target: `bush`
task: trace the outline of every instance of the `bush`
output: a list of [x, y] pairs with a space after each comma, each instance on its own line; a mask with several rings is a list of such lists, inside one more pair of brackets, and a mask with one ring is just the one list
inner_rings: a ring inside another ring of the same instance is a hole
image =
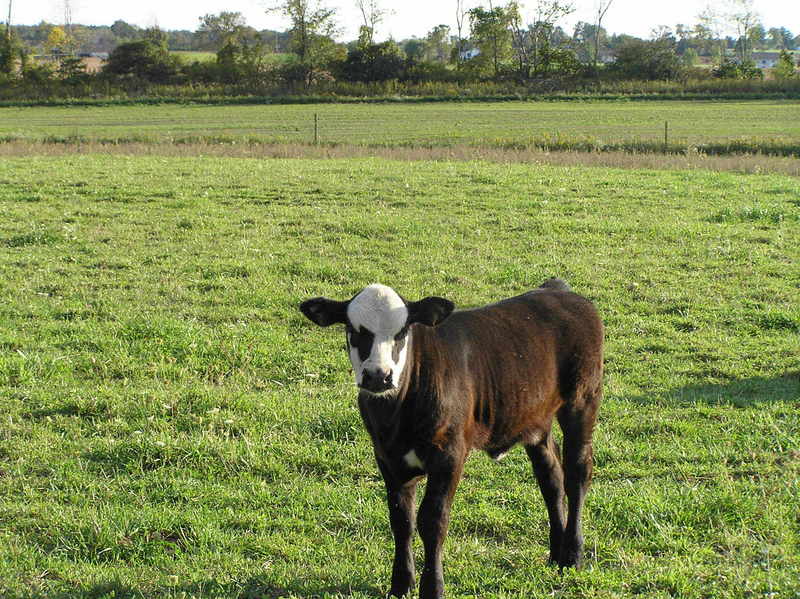
[[32, 85], [41, 85], [53, 79], [54, 73], [53, 69], [49, 64], [45, 63], [41, 64], [32, 63], [25, 66], [21, 73], [23, 82]]
[[79, 58], [74, 56], [62, 56], [57, 69], [57, 74], [60, 79], [68, 83], [75, 84], [86, 81], [88, 77], [83, 61]]
[[726, 79], [763, 79], [763, 74], [761, 70], [756, 67], [755, 63], [751, 60], [747, 60], [742, 62], [738, 62], [726, 56], [722, 60], [712, 71], [712, 75], [717, 78]]
[[546, 56], [547, 60], [543, 62], [541, 68], [537, 69], [536, 75], [563, 77], [569, 78], [578, 76], [583, 73], [584, 67], [573, 50], [565, 48], [550, 48]]
[[180, 59], [167, 51], [166, 47], [151, 40], [138, 41], [120, 44], [110, 55], [103, 72], [107, 74], [119, 76], [130, 76], [154, 83], [167, 83], [176, 78], [179, 72]]
[[778, 63], [773, 70], [773, 74], [776, 79], [783, 80], [794, 78], [796, 76], [795, 71], [795, 65], [792, 57], [784, 48], [780, 54]]
[[27, 62], [27, 54], [22, 44], [16, 35], [9, 35], [4, 25], [0, 29], [0, 72], [10, 76], [16, 74], [18, 63], [23, 69]]
[[456, 82], [465, 80], [466, 76], [462, 73], [449, 68], [444, 63], [423, 61], [419, 62], [408, 60], [406, 61], [405, 80], [413, 83], [432, 82]]
[[334, 82], [335, 78], [331, 72], [323, 69], [312, 68], [298, 61], [292, 61], [284, 64], [277, 70], [278, 78], [283, 82], [289, 85], [291, 89], [301, 88], [307, 89], [316, 85], [326, 85]]
[[667, 37], [652, 41], [646, 41], [635, 39], [627, 41], [614, 51], [616, 58], [615, 62], [608, 66], [608, 71], [621, 78], [645, 80], [672, 80], [680, 78], [683, 72], [680, 59], [677, 54], [674, 40]]
[[349, 51], [345, 61], [337, 66], [342, 79], [349, 81], [359, 81], [366, 82], [395, 80], [405, 79], [406, 64], [404, 53], [394, 41], [390, 40], [382, 43], [366, 45]]

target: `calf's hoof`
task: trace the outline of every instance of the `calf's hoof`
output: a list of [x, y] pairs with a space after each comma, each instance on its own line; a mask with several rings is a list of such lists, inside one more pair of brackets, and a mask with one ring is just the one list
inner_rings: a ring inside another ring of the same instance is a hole
[[580, 568], [581, 562], [581, 549], [575, 549], [573, 550], [568, 550], [562, 551], [561, 555], [558, 561], [559, 570], [563, 570], [565, 568]]

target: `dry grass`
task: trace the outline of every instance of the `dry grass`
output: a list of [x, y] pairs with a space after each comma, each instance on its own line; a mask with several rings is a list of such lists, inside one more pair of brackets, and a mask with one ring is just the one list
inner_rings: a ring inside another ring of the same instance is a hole
[[94, 142], [74, 144], [53, 144], [21, 141], [0, 144], [0, 156], [60, 156], [72, 154], [99, 154], [157, 156], [203, 156], [265, 158], [329, 158], [374, 157], [414, 161], [460, 161], [479, 160], [498, 163], [521, 163], [560, 166], [587, 166], [632, 169], [659, 169], [668, 170], [701, 169], [712, 171], [728, 171], [751, 174], [773, 173], [800, 177], [800, 158], [757, 155], [708, 156], [701, 153], [688, 155], [614, 152], [550, 152], [534, 149], [521, 149], [478, 148], [464, 145], [446, 148], [380, 148], [351, 145], [316, 145], [293, 143], [271, 144], [205, 144], [133, 143], [107, 144]]

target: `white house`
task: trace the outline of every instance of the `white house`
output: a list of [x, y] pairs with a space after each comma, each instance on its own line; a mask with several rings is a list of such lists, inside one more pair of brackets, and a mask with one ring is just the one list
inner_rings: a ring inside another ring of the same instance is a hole
[[757, 67], [761, 69], [773, 68], [777, 65], [780, 54], [773, 52], [752, 52], [751, 57]]

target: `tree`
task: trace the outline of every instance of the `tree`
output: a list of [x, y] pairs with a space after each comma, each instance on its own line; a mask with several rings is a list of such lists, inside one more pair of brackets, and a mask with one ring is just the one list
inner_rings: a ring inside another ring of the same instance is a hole
[[405, 66], [405, 57], [401, 48], [394, 41], [390, 40], [379, 44], [372, 44], [363, 48], [359, 47], [350, 51], [342, 66], [342, 74], [345, 79], [352, 81], [361, 81], [365, 82], [384, 81], [403, 78]]
[[5, 32], [4, 37], [10, 42], [13, 36], [11, 21], [12, 15], [12, 0], [9, 0], [8, 9], [8, 15], [7, 20], [5, 26]]
[[381, 8], [378, 0], [355, 0], [355, 4], [362, 16], [363, 22], [362, 30], [363, 34], [363, 42], [359, 42], [367, 46], [375, 43], [374, 37], [377, 25], [382, 22], [389, 12]]
[[87, 77], [86, 69], [84, 63], [78, 56], [66, 55], [60, 58], [58, 67], [56, 73], [60, 79], [69, 83], [77, 83], [83, 80]]
[[786, 49], [782, 49], [776, 66], [773, 70], [774, 78], [781, 80], [792, 79], [796, 77], [795, 68], [795, 64], [791, 54]]
[[168, 48], [168, 35], [156, 25], [155, 25], [143, 31], [142, 39], [150, 42], [164, 51], [167, 52]]
[[725, 56], [725, 46], [723, 41], [721, 40], [723, 28], [723, 16], [717, 8], [710, 4], [697, 16], [698, 22], [695, 28], [695, 37], [705, 42], [706, 51], [713, 55], [718, 65], [721, 64]]
[[699, 58], [697, 51], [693, 48], [689, 47], [684, 52], [682, 56], [682, 62], [684, 66], [688, 67], [692, 67], [696, 66]]
[[20, 69], [24, 71], [27, 60], [27, 55], [22, 44], [17, 36], [13, 33], [8, 25], [4, 25], [0, 31], [0, 73], [7, 75], [15, 74], [19, 63]]
[[315, 71], [327, 65], [334, 56], [335, 50], [335, 43], [332, 38], [337, 32], [337, 27], [334, 20], [336, 12], [334, 9], [321, 6], [318, 0], [285, 0], [279, 4], [269, 9], [268, 12], [279, 12], [291, 21], [290, 36], [290, 49], [298, 57], [297, 74], [307, 87], [313, 82]]
[[414, 62], [418, 62], [424, 59], [425, 51], [425, 41], [417, 38], [411, 38], [402, 42], [402, 48], [408, 60]]
[[200, 38], [204, 48], [218, 50], [227, 44], [235, 42], [243, 33], [246, 28], [246, 22], [244, 16], [239, 12], [233, 12], [223, 11], [217, 15], [207, 14], [199, 18], [200, 24], [197, 30], [197, 34]]
[[217, 79], [225, 83], [231, 83], [243, 81], [253, 84], [260, 84], [269, 72], [269, 63], [267, 59], [268, 50], [266, 45], [259, 33], [255, 32], [248, 35], [243, 34], [230, 37], [216, 55], [217, 73]]
[[784, 27], [779, 28], [770, 28], [767, 33], [772, 48], [779, 49], [792, 50], [796, 48], [796, 43], [791, 32]]
[[680, 60], [675, 51], [676, 44], [675, 40], [669, 37], [664, 37], [652, 41], [632, 40], [614, 50], [616, 60], [608, 69], [623, 78], [649, 80], [671, 80], [677, 78], [682, 72]]
[[[602, 21], [610, 7], [613, 1], [614, 0], [598, 0], [596, 7], [596, 31], [599, 32], [602, 28]], [[600, 75], [597, 66], [599, 56], [599, 52], [600, 36], [596, 34], [595, 39], [593, 62], [592, 66], [596, 77]]]
[[750, 59], [750, 55], [752, 51], [752, 45], [750, 42], [751, 31], [758, 23], [758, 15], [753, 9], [753, 0], [728, 0], [730, 7], [728, 18], [733, 24], [737, 30], [738, 41], [736, 46], [739, 53], [740, 62], [744, 63]]
[[594, 58], [594, 49], [595, 45], [602, 46], [609, 46], [610, 39], [605, 29], [590, 23], [578, 21], [574, 28], [572, 39], [573, 46], [579, 59], [586, 65], [587, 71], [594, 72], [592, 65]]
[[501, 7], [497, 7], [487, 10], [482, 7], [477, 7], [469, 10], [471, 29], [475, 43], [480, 51], [479, 55], [472, 59], [480, 71], [489, 71], [492, 76], [496, 78], [500, 75], [505, 66], [509, 63], [513, 55], [511, 24], [514, 14]]
[[450, 36], [450, 29], [448, 25], [437, 25], [426, 35], [425, 42], [425, 59], [432, 62], [446, 63], [450, 60], [452, 44]]
[[555, 24], [558, 20], [574, 11], [574, 5], [558, 0], [537, 0], [534, 24], [524, 27], [521, 15], [521, 6], [515, 2], [509, 3], [506, 8], [510, 18], [510, 24], [513, 37], [513, 48], [517, 59], [518, 75], [525, 80], [533, 74], [540, 75], [548, 75], [554, 56], [554, 35], [556, 31]]
[[110, 28], [112, 32], [119, 41], [133, 40], [139, 37], [139, 28], [122, 20], [117, 20], [112, 24]]
[[456, 30], [457, 32], [455, 54], [455, 61], [459, 69], [463, 61], [463, 56], [465, 49], [465, 32], [465, 26], [468, 25], [468, 14], [469, 12], [465, 4], [465, 0], [456, 0]]
[[103, 71], [108, 74], [119, 76], [133, 76], [148, 81], [159, 83], [166, 83], [178, 73], [178, 59], [168, 53], [165, 45], [160, 45], [151, 40], [145, 40], [120, 44], [110, 55]]
[[768, 42], [766, 31], [761, 23], [756, 23], [750, 30], [748, 34], [748, 40], [751, 49], [757, 49], [766, 47]]
[[763, 78], [763, 74], [761, 70], [757, 68], [752, 60], [742, 62], [734, 60], [727, 56], [723, 55], [719, 64], [712, 69], [712, 75], [717, 78], [730, 79], [756, 79]]
[[676, 40], [672, 29], [668, 26], [663, 25], [659, 25], [651, 29], [650, 38], [654, 40], [669, 38], [669, 39]]
[[67, 52], [68, 42], [68, 37], [63, 28], [54, 25], [49, 31], [45, 45], [47, 51], [52, 54], [64, 54]]

